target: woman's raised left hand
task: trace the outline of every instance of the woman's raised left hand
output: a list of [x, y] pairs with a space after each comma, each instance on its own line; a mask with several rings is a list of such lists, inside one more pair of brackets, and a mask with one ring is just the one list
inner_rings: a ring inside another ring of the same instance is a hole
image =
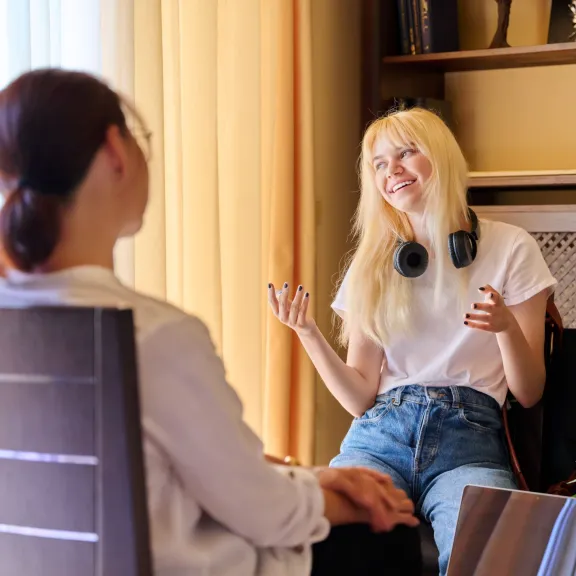
[[471, 307], [473, 311], [469, 313], [465, 314], [464, 324], [471, 328], [496, 333], [504, 332], [510, 329], [515, 324], [515, 317], [505, 303], [502, 297], [494, 288], [487, 284], [479, 288], [479, 292], [484, 295], [484, 301], [473, 303]]

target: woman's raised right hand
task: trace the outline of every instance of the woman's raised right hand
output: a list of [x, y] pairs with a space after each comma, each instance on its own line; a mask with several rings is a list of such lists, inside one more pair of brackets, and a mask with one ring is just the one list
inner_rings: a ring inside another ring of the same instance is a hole
[[274, 314], [281, 322], [294, 330], [298, 335], [302, 336], [311, 333], [316, 326], [315, 320], [307, 316], [307, 311], [310, 297], [309, 293], [304, 291], [303, 286], [299, 285], [293, 299], [290, 299], [289, 287], [286, 282], [281, 289], [277, 291], [272, 283], [268, 285], [268, 300], [271, 308]]

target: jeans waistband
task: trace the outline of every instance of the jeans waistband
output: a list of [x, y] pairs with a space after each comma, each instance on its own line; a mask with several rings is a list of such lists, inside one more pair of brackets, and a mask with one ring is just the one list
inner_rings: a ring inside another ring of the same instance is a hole
[[456, 386], [433, 387], [418, 385], [409, 385], [405, 386], [400, 386], [377, 396], [377, 400], [381, 401], [387, 398], [392, 398], [394, 404], [399, 405], [403, 400], [421, 402], [433, 400], [450, 403], [454, 407], [458, 408], [467, 405], [485, 406], [500, 411], [500, 407], [498, 403], [495, 399], [488, 395], [470, 387]]

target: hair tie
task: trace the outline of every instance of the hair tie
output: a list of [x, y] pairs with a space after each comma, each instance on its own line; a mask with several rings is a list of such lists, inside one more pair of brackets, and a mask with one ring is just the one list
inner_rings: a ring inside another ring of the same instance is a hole
[[67, 192], [62, 192], [62, 190], [58, 188], [52, 188], [48, 186], [44, 185], [41, 186], [34, 182], [28, 178], [23, 177], [18, 181], [16, 190], [22, 191], [27, 190], [37, 195], [47, 196], [66, 197], [69, 195]]

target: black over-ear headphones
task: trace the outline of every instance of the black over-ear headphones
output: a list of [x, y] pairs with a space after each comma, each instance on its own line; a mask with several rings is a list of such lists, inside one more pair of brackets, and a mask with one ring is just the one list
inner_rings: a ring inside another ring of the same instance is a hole
[[[469, 208], [472, 232], [460, 230], [449, 235], [448, 240], [448, 252], [455, 267], [459, 269], [469, 266], [475, 260], [477, 253], [477, 243], [480, 237], [478, 219], [473, 210]], [[417, 242], [412, 241], [404, 242], [399, 239], [399, 244], [394, 253], [394, 269], [403, 276], [410, 278], [420, 277], [427, 269], [429, 258], [426, 248]]]

